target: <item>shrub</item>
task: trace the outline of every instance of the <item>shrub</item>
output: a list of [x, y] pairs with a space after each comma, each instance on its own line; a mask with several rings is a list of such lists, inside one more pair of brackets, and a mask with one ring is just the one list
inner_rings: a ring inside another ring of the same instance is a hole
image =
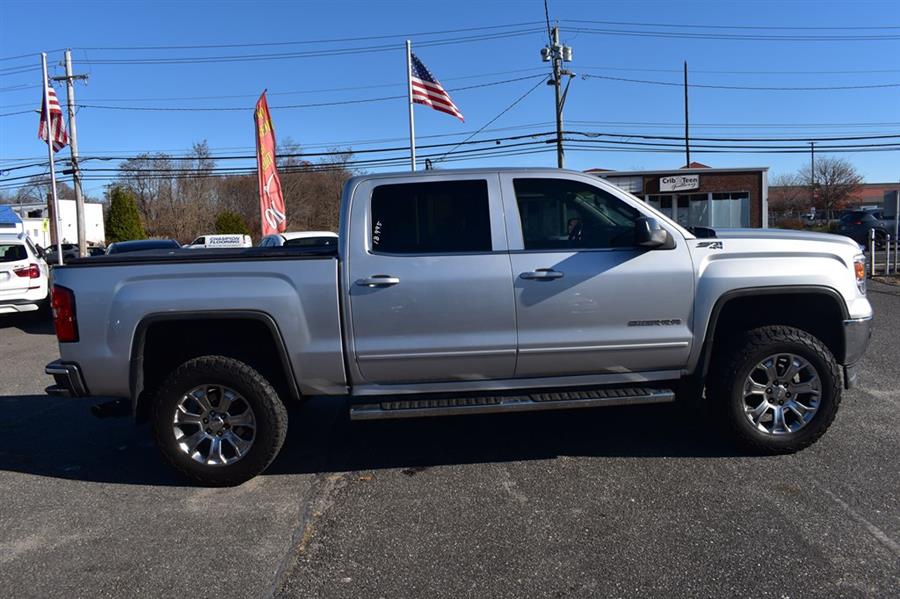
[[121, 187], [114, 187], [108, 192], [109, 206], [106, 217], [105, 225], [106, 243], [111, 243], [131, 240], [146, 239], [147, 237], [141, 222], [134, 195], [129, 191]]
[[241, 216], [234, 212], [228, 211], [223, 211], [218, 214], [215, 220], [215, 232], [218, 234], [251, 234], [250, 230]]

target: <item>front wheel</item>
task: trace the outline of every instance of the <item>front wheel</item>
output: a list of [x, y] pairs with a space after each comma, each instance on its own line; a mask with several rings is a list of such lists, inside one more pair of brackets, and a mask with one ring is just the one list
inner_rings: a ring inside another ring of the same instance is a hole
[[799, 329], [783, 326], [768, 326], [749, 331], [722, 360], [712, 383], [713, 401], [725, 422], [729, 425], [740, 445], [756, 453], [789, 453], [801, 450], [818, 440], [826, 431], [836, 416], [841, 397], [841, 382], [839, 368], [834, 357], [825, 345], [813, 335]]
[[216, 486], [240, 484], [264, 471], [277, 455], [286, 436], [287, 416], [285, 407], [275, 391], [265, 378], [244, 362], [221, 356], [202, 356], [184, 363], [163, 383], [153, 405], [153, 423], [157, 443], [165, 459], [185, 476], [201, 484]]

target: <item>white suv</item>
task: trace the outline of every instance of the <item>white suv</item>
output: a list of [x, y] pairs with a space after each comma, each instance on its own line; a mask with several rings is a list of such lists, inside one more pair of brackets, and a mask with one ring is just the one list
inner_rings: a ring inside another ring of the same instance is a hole
[[49, 269], [40, 252], [29, 238], [24, 234], [0, 234], [0, 314], [37, 311], [46, 306], [48, 299], [48, 287]]

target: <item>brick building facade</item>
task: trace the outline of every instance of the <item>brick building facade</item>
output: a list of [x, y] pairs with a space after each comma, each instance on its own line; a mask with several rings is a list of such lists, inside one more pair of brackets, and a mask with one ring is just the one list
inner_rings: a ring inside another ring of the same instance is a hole
[[693, 226], [704, 226], [724, 228], [753, 227], [768, 227], [768, 167], [740, 168], [710, 168], [693, 162], [689, 168], [647, 171], [611, 171], [599, 169], [591, 169], [586, 172], [604, 179], [635, 195], [686, 227]]

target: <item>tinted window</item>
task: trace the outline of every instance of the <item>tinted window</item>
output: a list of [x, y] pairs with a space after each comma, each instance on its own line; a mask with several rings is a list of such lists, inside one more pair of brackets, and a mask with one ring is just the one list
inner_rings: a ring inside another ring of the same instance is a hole
[[855, 223], [863, 222], [868, 223], [877, 221], [876, 217], [869, 212], [863, 211], [856, 211], [845, 215], [841, 219], [842, 222], [854, 224]]
[[308, 237], [306, 238], [299, 238], [286, 240], [283, 246], [298, 247], [333, 247], [337, 245], [337, 239], [332, 237]]
[[111, 245], [107, 251], [108, 254], [113, 254], [137, 251], [153, 250], [158, 249], [175, 249], [180, 247], [178, 243], [174, 240], [137, 240], [133, 241], [118, 242]]
[[487, 182], [482, 180], [390, 185], [376, 186], [372, 196], [372, 243], [375, 251], [390, 253], [409, 253], [486, 252], [491, 250], [490, 217]]
[[0, 244], [0, 262], [14, 262], [28, 259], [28, 257], [25, 246], [21, 244]]
[[523, 232], [525, 250], [567, 249], [571, 248], [596, 249], [619, 247], [632, 247], [634, 243], [635, 220], [640, 216], [639, 212], [612, 195], [600, 189], [581, 182], [562, 179], [515, 179], [514, 184]]

